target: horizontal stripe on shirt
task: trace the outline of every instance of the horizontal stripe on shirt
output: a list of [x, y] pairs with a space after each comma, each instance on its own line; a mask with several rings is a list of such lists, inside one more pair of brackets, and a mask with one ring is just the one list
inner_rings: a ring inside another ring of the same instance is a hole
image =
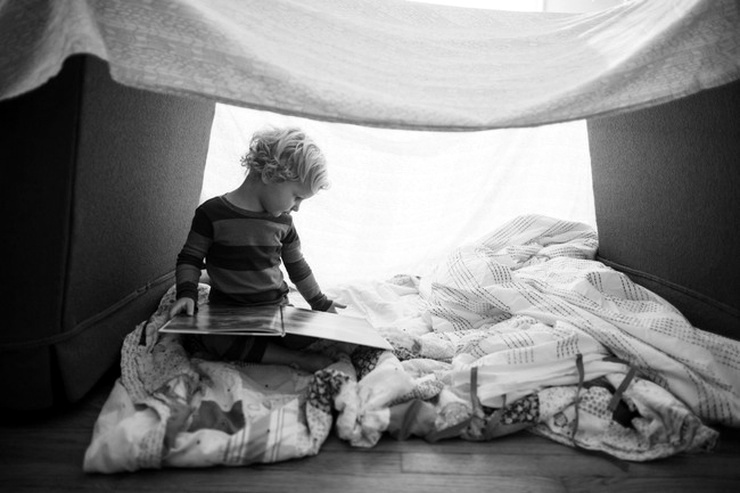
[[209, 268], [215, 267], [226, 270], [239, 271], [258, 271], [272, 268], [280, 265], [280, 247], [276, 245], [270, 246], [253, 245], [233, 246], [229, 246], [217, 243], [214, 243], [209, 250], [206, 260]]
[[211, 281], [211, 285], [224, 292], [231, 293], [251, 294], [269, 290], [282, 289], [284, 282], [282, 272], [278, 269], [269, 269], [257, 271], [236, 271], [218, 268], [213, 266], [207, 270]]
[[236, 293], [227, 293], [220, 291], [216, 288], [212, 288], [209, 295], [209, 303], [215, 304], [245, 306], [253, 306], [279, 304], [287, 303], [288, 286], [283, 290], [275, 290], [263, 291], [249, 295]]

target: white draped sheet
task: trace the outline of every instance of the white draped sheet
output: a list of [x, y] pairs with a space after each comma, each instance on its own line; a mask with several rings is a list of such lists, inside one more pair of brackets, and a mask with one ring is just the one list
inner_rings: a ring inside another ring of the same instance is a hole
[[633, 0], [608, 10], [582, 14], [549, 14], [477, 10], [390, 0], [324, 0], [308, 2], [296, 0], [164, 0], [153, 2], [138, 0], [0, 0], [0, 99], [16, 96], [40, 86], [59, 71], [66, 57], [79, 53], [93, 54], [109, 62], [113, 78], [123, 84], [156, 91], [202, 97], [226, 103], [325, 120], [386, 127], [449, 130], [463, 130], [540, 125], [635, 109], [677, 98], [740, 79], [740, 4], [734, 0]]

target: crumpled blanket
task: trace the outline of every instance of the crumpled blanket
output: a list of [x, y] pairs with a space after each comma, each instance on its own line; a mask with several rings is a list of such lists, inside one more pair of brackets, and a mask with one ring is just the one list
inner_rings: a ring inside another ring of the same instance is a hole
[[[600, 451], [624, 460], [645, 461], [680, 453], [712, 450], [719, 434], [704, 423], [740, 424], [740, 343], [693, 328], [670, 304], [593, 259], [598, 244], [595, 231], [585, 225], [539, 216], [523, 216], [501, 226], [479, 242], [459, 248], [425, 278], [401, 275], [387, 281], [333, 287], [330, 295], [370, 321], [395, 347], [392, 352], [321, 340], [306, 349], [330, 354], [336, 363], [312, 375], [290, 367], [201, 360], [187, 353], [176, 335], [158, 335], [173, 297], [171, 289], [151, 318], [129, 334], [122, 347], [122, 373], [99, 416], [83, 463], [87, 472], [112, 472], [150, 468], [268, 463], [318, 454], [331, 430], [355, 447], [373, 447], [384, 433], [399, 439], [418, 437], [434, 442], [452, 437], [480, 441], [527, 430], [570, 446]], [[207, 286], [200, 286], [201, 303], [205, 302]]]
[[[241, 465], [256, 462], [272, 462], [316, 454], [332, 427], [331, 404], [327, 399], [345, 382], [357, 376], [353, 367], [343, 360], [313, 376], [288, 367], [200, 360], [187, 355], [176, 334], [158, 335], [157, 331], [166, 321], [173, 294], [170, 290], [149, 322], [140, 325], [125, 339], [122, 351], [121, 374], [101, 412], [94, 429], [92, 442], [85, 455], [84, 469], [89, 472], [113, 472], [162, 467], [199, 467], [211, 465]], [[200, 288], [201, 302], [208, 290]]]

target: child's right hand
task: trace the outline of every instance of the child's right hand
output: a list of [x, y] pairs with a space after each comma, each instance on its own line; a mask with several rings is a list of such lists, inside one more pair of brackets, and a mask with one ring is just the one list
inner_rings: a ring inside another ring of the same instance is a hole
[[176, 300], [171, 308], [169, 312], [169, 317], [171, 318], [180, 313], [185, 312], [189, 316], [193, 316], [195, 311], [195, 303], [193, 299], [188, 297], [184, 297]]

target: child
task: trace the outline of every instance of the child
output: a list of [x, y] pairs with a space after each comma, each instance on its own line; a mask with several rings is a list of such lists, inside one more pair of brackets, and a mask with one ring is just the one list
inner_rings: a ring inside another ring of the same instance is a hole
[[[197, 289], [202, 267], [206, 269], [211, 285], [209, 303], [246, 306], [275, 305], [287, 304], [288, 288], [280, 268], [281, 259], [291, 281], [314, 310], [335, 312], [345, 306], [334, 303], [323, 294], [301, 252], [300, 242], [290, 213], [299, 210], [301, 203], [329, 185], [324, 155], [315, 143], [298, 128], [270, 129], [259, 131], [252, 137], [248, 153], [240, 160], [247, 169], [247, 176], [239, 188], [206, 201], [196, 209], [190, 232], [177, 260], [176, 270], [177, 298], [170, 311], [170, 317], [183, 312], [193, 316], [197, 303]], [[298, 365], [308, 371], [315, 371], [331, 364], [332, 360], [322, 355], [299, 352], [290, 347], [296, 345], [296, 340], [286, 336], [282, 338], [212, 335], [203, 335], [191, 340], [216, 357], [243, 361]]]

